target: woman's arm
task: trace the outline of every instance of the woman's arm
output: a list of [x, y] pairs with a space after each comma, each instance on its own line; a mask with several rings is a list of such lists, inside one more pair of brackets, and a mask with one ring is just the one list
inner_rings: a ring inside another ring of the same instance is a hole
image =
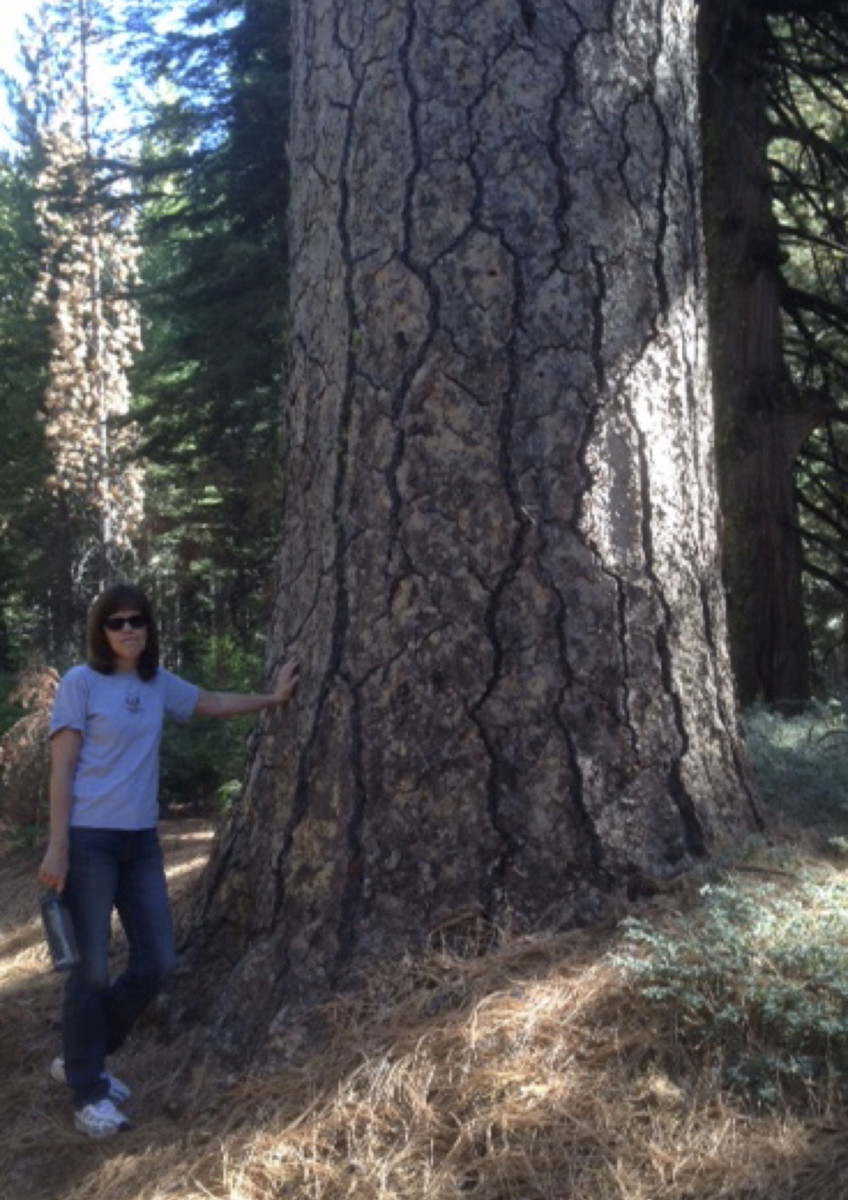
[[284, 664], [278, 676], [274, 692], [265, 694], [245, 694], [226, 692], [210, 692], [200, 689], [194, 712], [195, 716], [222, 717], [249, 714], [266, 709], [279, 707], [287, 704], [296, 690], [299, 682], [299, 660], [293, 657]]
[[60, 893], [64, 888], [68, 869], [69, 835], [73, 780], [82, 740], [81, 734], [76, 730], [66, 727], [53, 734], [50, 743], [49, 809], [49, 837], [47, 850], [41, 864], [38, 877], [41, 884]]

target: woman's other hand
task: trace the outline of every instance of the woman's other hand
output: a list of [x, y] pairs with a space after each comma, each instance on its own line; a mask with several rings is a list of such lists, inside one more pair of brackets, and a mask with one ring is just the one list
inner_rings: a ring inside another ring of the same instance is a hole
[[68, 869], [69, 856], [67, 846], [56, 846], [49, 844], [38, 873], [38, 881], [44, 887], [60, 893], [64, 890]]

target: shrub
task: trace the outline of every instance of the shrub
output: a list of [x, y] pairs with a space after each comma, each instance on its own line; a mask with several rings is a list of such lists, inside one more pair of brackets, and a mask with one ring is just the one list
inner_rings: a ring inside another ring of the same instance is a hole
[[[218, 720], [195, 720], [184, 726], [167, 723], [163, 735], [161, 757], [160, 796], [163, 809], [172, 812], [188, 810], [196, 815], [213, 813], [223, 808], [239, 791], [244, 768], [246, 737], [254, 722], [253, 717]], [[210, 637], [195, 647], [194, 658], [178, 671], [208, 690], [253, 692], [257, 690], [256, 677], [259, 671], [258, 654], [241, 646], [231, 637]]]
[[39, 665], [27, 669], [9, 695], [9, 702], [19, 705], [23, 713], [0, 738], [0, 815], [6, 825], [17, 829], [32, 828], [36, 830], [46, 824], [48, 762], [47, 737], [49, 714], [59, 677], [54, 669]]
[[801, 715], [787, 718], [765, 708], [754, 707], [745, 714], [745, 726], [750, 756], [762, 797], [772, 807], [806, 825], [848, 827], [848, 716], [843, 698], [835, 697], [825, 703], [814, 704]]
[[792, 1097], [817, 1104], [839, 1087], [848, 1057], [848, 882], [831, 867], [806, 865], [779, 883], [746, 879], [742, 874], [704, 885], [695, 911], [663, 925], [633, 918], [624, 924], [625, 945], [615, 960], [644, 999], [661, 1009], [672, 1023], [678, 1043], [721, 1071], [724, 1083], [764, 1104]]

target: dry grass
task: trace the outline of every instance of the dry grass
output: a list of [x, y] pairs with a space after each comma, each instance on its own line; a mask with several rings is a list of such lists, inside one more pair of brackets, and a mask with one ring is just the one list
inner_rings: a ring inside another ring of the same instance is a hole
[[55, 670], [42, 665], [33, 665], [21, 674], [15, 687], [8, 696], [9, 702], [16, 703], [24, 710], [23, 714], [0, 738], [0, 796], [3, 820], [11, 826], [17, 825], [38, 831], [46, 831], [46, 787], [48, 767], [47, 736], [50, 709], [59, 678]]
[[[7, 850], [0, 859], [0, 1197], [4, 1200], [365, 1200], [841, 1200], [848, 1196], [848, 1142], [843, 1115], [756, 1114], [721, 1091], [704, 1065], [688, 1062], [663, 1019], [637, 1001], [609, 962], [614, 929], [517, 939], [477, 956], [460, 957], [443, 948], [368, 978], [354, 996], [336, 998], [321, 1014], [326, 1037], [318, 1053], [285, 1026], [276, 1032], [263, 1066], [248, 1077], [222, 1078], [209, 1066], [190, 1066], [188, 1041], [166, 1041], [155, 1023], [142, 1028], [114, 1068], [136, 1088], [128, 1109], [138, 1122], [134, 1131], [104, 1143], [91, 1143], [72, 1132], [65, 1095], [47, 1080], [46, 1065], [57, 1046], [60, 979], [49, 972], [35, 913], [34, 855]], [[202, 862], [208, 830], [189, 821], [164, 830], [177, 904]]]

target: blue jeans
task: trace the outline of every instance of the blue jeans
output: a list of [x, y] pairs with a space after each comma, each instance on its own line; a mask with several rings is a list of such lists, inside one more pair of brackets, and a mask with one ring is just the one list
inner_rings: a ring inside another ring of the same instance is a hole
[[[77, 1108], [105, 1097], [108, 1087], [104, 1073], [106, 1056], [119, 1048], [137, 1020], [173, 972], [176, 960], [173, 928], [160, 845], [155, 828], [138, 831], [85, 828], [70, 829], [70, 860], [65, 892], [66, 902], [73, 920], [81, 958], [80, 964], [71, 970], [66, 981], [63, 1008], [63, 1038], [66, 1076]], [[110, 983], [109, 956], [112, 908], [116, 908], [128, 942], [128, 959], [125, 971]]]

